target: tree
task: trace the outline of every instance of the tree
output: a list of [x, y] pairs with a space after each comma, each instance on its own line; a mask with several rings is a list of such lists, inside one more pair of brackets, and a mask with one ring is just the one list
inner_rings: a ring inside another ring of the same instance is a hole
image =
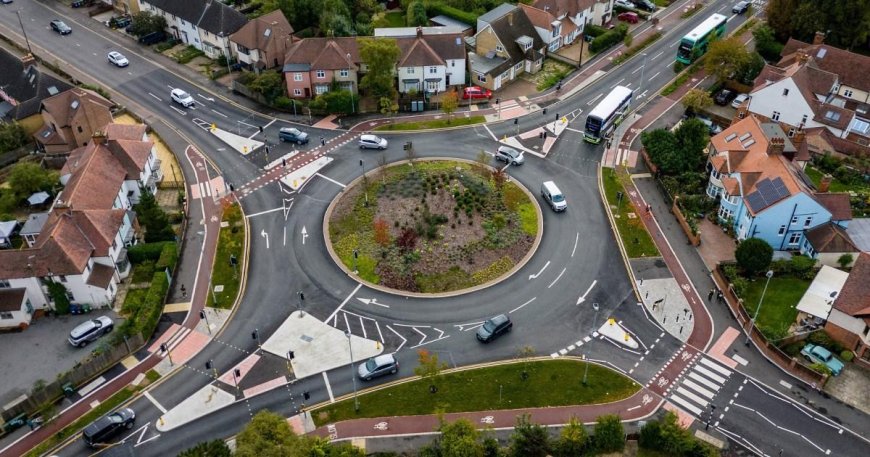
[[769, 61], [778, 61], [784, 45], [776, 41], [776, 37], [773, 28], [766, 24], [763, 24], [753, 29], [753, 35], [755, 43], [755, 49], [763, 58]]
[[141, 11], [132, 15], [132, 23], [128, 28], [129, 33], [137, 37], [145, 36], [151, 33], [163, 31], [167, 28], [167, 20], [162, 16], [154, 14], [149, 11]]
[[394, 98], [388, 97], [381, 97], [379, 100], [379, 106], [381, 114], [387, 115], [392, 117], [396, 114], [399, 108], [398, 104]]
[[39, 164], [31, 162], [19, 162], [14, 165], [7, 181], [10, 189], [17, 197], [19, 200], [26, 198], [32, 193], [40, 191], [51, 191], [53, 187], [58, 181], [58, 176], [57, 172], [44, 169]]
[[707, 91], [698, 88], [689, 90], [683, 98], [682, 102], [686, 109], [688, 111], [692, 113], [699, 113], [713, 104], [713, 99]]
[[232, 453], [226, 442], [220, 439], [210, 441], [202, 442], [191, 448], [185, 450], [178, 454], [178, 457], [231, 457]]
[[735, 78], [741, 83], [751, 85], [763, 69], [766, 63], [763, 57], [757, 52], [751, 52], [749, 55], [749, 59], [745, 65], [741, 68]]
[[837, 262], [842, 269], [846, 269], [849, 265], [851, 265], [854, 259], [852, 255], [847, 253], [842, 255], [838, 258]]
[[349, 114], [357, 111], [355, 105], [358, 100], [349, 90], [333, 90], [317, 96], [324, 104], [325, 109], [328, 113], [335, 114]]
[[583, 424], [579, 422], [576, 418], [572, 417], [567, 425], [561, 430], [559, 439], [554, 446], [554, 453], [555, 457], [569, 457], [582, 456], [587, 449], [588, 443], [588, 435]]
[[303, 457], [305, 453], [300, 439], [290, 428], [287, 422], [282, 416], [267, 410], [263, 410], [256, 414], [248, 425], [237, 435], [235, 457], [253, 457], [282, 456]]
[[167, 241], [175, 239], [175, 234], [169, 222], [167, 215], [159, 206], [153, 194], [147, 188], [141, 188], [140, 200], [134, 207], [139, 222], [145, 229], [145, 242]]
[[442, 96], [441, 105], [442, 110], [448, 117], [448, 124], [450, 124], [453, 112], [457, 109], [459, 102], [458, 92], [451, 91], [446, 93]]
[[483, 445], [480, 441], [480, 434], [473, 424], [468, 419], [459, 419], [452, 423], [442, 422], [440, 427], [441, 435], [440, 443], [441, 457], [484, 457], [484, 449]]
[[25, 130], [16, 120], [11, 123], [0, 123], [0, 153], [7, 152], [18, 148], [28, 143], [30, 140]]
[[798, 6], [799, 0], [768, 0], [765, 13], [767, 20], [767, 24], [774, 30], [778, 39], [784, 41], [790, 37], [792, 28], [792, 16]]
[[69, 313], [70, 304], [71, 304], [68, 294], [68, 290], [63, 283], [46, 278], [42, 282], [47, 286], [49, 296], [54, 305], [54, 309], [57, 314], [62, 315]]
[[752, 237], [742, 241], [736, 249], [735, 256], [738, 266], [744, 270], [749, 277], [755, 276], [761, 272], [767, 270], [771, 263], [773, 254], [773, 248], [765, 241], [759, 238]]
[[275, 1], [277, 8], [281, 9], [288, 21], [294, 28], [297, 32], [318, 24], [319, 14], [319, 6], [320, 0], [266, 0], [268, 1]]
[[593, 442], [596, 451], [601, 453], [612, 452], [620, 452], [624, 449], [625, 443], [625, 435], [622, 423], [617, 415], [606, 415], [598, 418], [594, 428]]
[[283, 95], [284, 87], [281, 75], [280, 73], [274, 70], [267, 70], [269, 71], [264, 71], [254, 77], [254, 79], [247, 85], [249, 89], [264, 96], [267, 101], [271, 102], [279, 96]]
[[723, 81], [734, 78], [750, 61], [750, 55], [742, 43], [737, 38], [733, 37], [714, 41], [710, 45], [704, 61], [705, 71], [709, 74], [715, 76], [719, 81]]
[[673, 131], [678, 144], [681, 163], [680, 173], [699, 170], [706, 161], [706, 148], [709, 142], [709, 129], [706, 124], [697, 119], [686, 119], [678, 128]]
[[360, 87], [368, 91], [370, 95], [379, 98], [385, 97], [391, 99], [395, 99], [396, 95], [393, 72], [394, 67], [400, 52], [395, 39], [381, 38], [361, 38], [359, 42], [359, 50], [362, 61], [366, 64], [368, 71], [362, 78], [360, 82]]
[[418, 350], [418, 357], [419, 365], [414, 369], [414, 373], [424, 379], [429, 381], [430, 386], [430, 390], [436, 387], [436, 383], [442, 371], [447, 368], [447, 364], [439, 361], [438, 355], [423, 349]]
[[319, 14], [320, 14], [319, 24], [321, 32], [329, 36], [350, 36], [353, 30], [350, 11], [346, 3], [342, 0], [323, 0], [320, 4]]
[[514, 428], [514, 432], [511, 436], [511, 443], [509, 455], [513, 457], [544, 457], [550, 454], [551, 450], [551, 445], [549, 436], [545, 428], [538, 424], [534, 424], [529, 421], [529, 415], [525, 414], [517, 417], [517, 423]]
[[426, 12], [426, 8], [422, 0], [416, 0], [411, 2], [407, 10], [407, 15], [406, 22], [409, 27], [422, 26], [428, 25], [428, 17]]

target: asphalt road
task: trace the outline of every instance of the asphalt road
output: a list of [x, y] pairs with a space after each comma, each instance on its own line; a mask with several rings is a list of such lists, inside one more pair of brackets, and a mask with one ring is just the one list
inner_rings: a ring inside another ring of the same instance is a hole
[[[405, 298], [362, 287], [347, 301], [359, 284], [344, 274], [325, 253], [321, 228], [325, 209], [344, 185], [361, 175], [360, 159], [368, 170], [376, 164], [379, 153], [358, 151], [352, 143], [329, 154], [336, 160], [320, 173], [329, 179], [313, 179], [297, 193], [273, 183], [242, 198], [251, 226], [251, 260], [248, 288], [238, 310], [221, 335], [177, 373], [149, 392], [154, 401], [142, 397], [133, 402], [139, 428], [111, 451], [133, 455], [166, 455], [199, 441], [232, 435], [247, 423], [252, 413], [265, 408], [290, 416], [299, 410], [301, 391], [311, 393], [309, 404], [329, 400], [323, 376], [313, 376], [238, 403], [202, 419], [166, 433], [156, 433], [154, 423], [162, 413], [154, 403], [170, 409], [213, 380], [203, 369], [209, 359], [222, 371], [231, 368], [257, 349], [249, 333], [256, 328], [265, 339], [298, 304], [297, 292], [305, 292], [304, 310], [322, 320], [334, 315], [335, 326], [361, 336], [381, 328], [387, 351], [395, 351], [403, 367], [414, 367], [419, 346], [436, 352], [454, 366], [514, 357], [520, 347], [532, 346], [538, 354], [551, 354], [592, 333], [594, 315], [589, 304], [600, 303], [597, 326], [611, 316], [623, 322], [646, 347], [655, 346], [646, 356], [595, 339], [586, 347], [590, 358], [602, 361], [644, 383], [681, 347], [680, 342], [660, 330], [637, 305], [597, 192], [596, 174], [603, 148], [583, 143], [580, 132], [565, 131], [545, 160], [527, 155], [524, 166], [507, 168], [508, 174], [536, 194], [542, 180], [555, 180], [569, 199], [569, 211], [558, 215], [543, 207], [545, 232], [541, 245], [530, 262], [505, 281], [476, 293], [446, 298]], [[243, 156], [216, 139], [203, 127], [211, 124], [247, 136], [257, 133], [256, 126], [266, 126], [265, 133], [255, 137], [277, 144], [277, 129], [289, 124], [230, 103], [207, 87], [199, 87], [155, 63], [155, 56], [105, 28], [92, 31], [82, 25], [90, 20], [51, 1], [15, 2], [22, 14], [29, 39], [75, 73], [84, 73], [97, 80], [150, 123], [161, 123], [181, 133], [205, 153], [228, 181], [240, 186], [258, 176], [266, 158], [258, 153]], [[678, 38], [713, 12], [727, 12], [731, 2], [717, 1], [704, 12], [664, 32], [664, 38], [569, 99], [549, 105], [547, 118], [537, 111], [519, 119], [519, 131], [528, 131], [569, 113], [578, 115], [571, 127], [582, 131], [584, 115], [616, 84], [634, 88], [640, 103], [672, 78], [671, 66]], [[388, 162], [405, 158], [399, 145], [412, 138], [419, 157], [434, 156], [472, 159], [482, 150], [493, 152], [498, 138], [516, 133], [512, 122], [502, 122], [450, 132], [389, 136], [392, 146], [385, 152]], [[796, 446], [788, 451], [804, 450], [786, 429], [746, 425], [758, 414], [734, 408], [722, 420], [735, 434], [734, 440], [750, 448], [778, 441]], [[489, 316], [508, 311], [516, 323], [512, 334], [484, 347], [477, 344], [468, 328]], [[799, 430], [816, 442], [830, 439], [813, 421], [794, 414], [781, 417], [785, 428]], [[331, 390], [337, 396], [353, 390], [347, 366], [327, 372]], [[745, 393], [747, 403], [770, 417], [784, 412], [763, 393]], [[183, 109], [169, 101], [169, 91], [177, 86], [192, 94], [197, 103], [194, 109]], [[838, 437], [844, 444], [819, 446], [849, 456], [849, 450], [862, 448], [849, 433]], [[106, 63], [105, 53], [118, 49], [132, 61], [130, 67], [121, 70]], [[75, 30], [63, 38], [48, 29], [48, 21], [60, 15]], [[0, 12], [0, 29], [18, 34], [17, 18], [8, 8]], [[87, 454], [79, 441], [64, 449], [60, 455]], [[334, 138], [340, 132], [305, 128], [314, 137]], [[283, 207], [285, 198], [294, 198], [294, 206], [286, 219], [282, 211], [263, 212]], [[369, 306], [354, 298], [374, 298], [391, 308]], [[290, 151], [290, 145], [276, 145], [273, 158]], [[266, 370], [278, 370], [283, 359], [263, 364]], [[732, 30], [745, 19], [738, 17], [728, 23]], [[316, 141], [302, 148], [303, 152], [317, 147]], [[586, 292], [585, 302], [577, 305], [578, 298]], [[309, 235], [302, 245], [302, 227]]]

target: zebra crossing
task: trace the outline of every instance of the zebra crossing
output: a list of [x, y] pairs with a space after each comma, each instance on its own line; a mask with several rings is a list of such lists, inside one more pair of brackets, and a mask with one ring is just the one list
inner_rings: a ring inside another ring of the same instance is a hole
[[728, 380], [733, 372], [716, 362], [712, 360], [702, 356], [684, 372], [680, 379], [669, 390], [668, 400], [675, 405], [699, 418], [703, 412], [708, 410], [716, 396]]

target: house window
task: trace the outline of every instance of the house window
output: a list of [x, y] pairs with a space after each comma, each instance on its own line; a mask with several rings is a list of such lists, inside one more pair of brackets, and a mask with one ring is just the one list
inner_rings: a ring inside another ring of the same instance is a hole
[[426, 83], [427, 91], [430, 92], [437, 92], [439, 88], [439, 81], [427, 81]]
[[522, 70], [523, 66], [523, 62], [520, 62], [516, 64], [514, 68], [516, 69], [514, 70], [518, 72], [518, 71]]
[[845, 91], [844, 89], [843, 95], [846, 97], [850, 97], [850, 99], [853, 95], [853, 94], [852, 90], [847, 89]]
[[496, 52], [503, 52], [505, 51], [503, 47], [501, 45], [497, 44], [496, 47]]
[[343, 69], [339, 70], [339, 76], [342, 77], [348, 77], [349, 75], [349, 70], [347, 69]]
[[59, 275], [59, 278], [62, 283], [66, 283], [67, 281], [66, 276], [62, 275]]
[[10, 282], [7, 280], [0, 280], [0, 288], [10, 288], [11, 286]]
[[785, 225], [781, 225], [779, 228], [778, 233], [779, 236], [783, 236], [784, 235], [786, 230], [786, 226]]
[[790, 89], [787, 88], [783, 89], [783, 91], [782, 95], [784, 96], [788, 96], [789, 90]]
[[315, 93], [318, 95], [324, 94], [324, 93], [328, 92], [328, 86], [326, 85], [318, 85], [316, 86], [315, 87]]
[[790, 128], [788, 133], [788, 137], [791, 138], [793, 138], [794, 137], [796, 133], [796, 129], [794, 128]]
[[741, 119], [745, 118], [746, 112], [745, 110], [739, 110], [738, 113], [738, 118]]
[[415, 73], [415, 69], [412, 67], [408, 67], [406, 71], [408, 75], [409, 74], [413, 74]]
[[302, 96], [302, 90], [297, 88], [295, 89], [294, 90], [294, 96]]
[[316, 72], [316, 76], [318, 79], [322, 79], [325, 78], [325, 71], [323, 70], [317, 70]]
[[452, 60], [451, 63], [451, 67], [455, 67], [455, 62], [456, 64], [455, 60]]
[[296, 72], [298, 73], [294, 73], [294, 81], [303, 81], [303, 76], [301, 72]]
[[238, 52], [245, 55], [248, 55], [250, 50], [246, 47], [242, 45], [238, 44], [236, 44]]
[[431, 66], [433, 67], [429, 67], [429, 73], [432, 74], [437, 74], [437, 67], [435, 66]]
[[804, 226], [805, 228], [810, 226], [810, 225], [812, 222], [813, 218], [812, 216], [808, 216], [805, 221]]
[[72, 292], [68, 291], [66, 291], [66, 295], [69, 301], [71, 301], [71, 302], [75, 300], [75, 298]]
[[0, 312], [0, 319], [11, 319], [13, 318], [13, 314], [11, 312], [7, 312], [3, 311], [5, 312]]
[[798, 245], [801, 239], [802, 235], [800, 232], [795, 232], [797, 233], [792, 233], [789, 238], [788, 243], [790, 245]]
[[791, 224], [796, 224], [798, 222], [799, 218], [798, 216], [793, 216], [791, 220]]
[[771, 118], [772, 120], [777, 121], [780, 119], [780, 115], [781, 113], [777, 111], [773, 111]]
[[481, 74], [477, 74], [476, 77], [477, 81], [485, 83], [486, 81], [486, 76]]
[[523, 50], [526, 51], [531, 48], [533, 43], [531, 42], [527, 42], [529, 43], [524, 43], [522, 46]]

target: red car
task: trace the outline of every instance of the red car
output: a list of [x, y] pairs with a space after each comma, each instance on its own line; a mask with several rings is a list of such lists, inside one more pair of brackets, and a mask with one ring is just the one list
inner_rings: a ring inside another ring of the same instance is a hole
[[627, 22], [631, 24], [635, 24], [639, 22], [639, 17], [636, 13], [630, 12], [625, 12], [618, 15], [617, 19], [621, 21]]
[[462, 98], [467, 100], [470, 99], [489, 99], [492, 97], [492, 93], [490, 90], [486, 89], [476, 86], [472, 86], [464, 89]]

